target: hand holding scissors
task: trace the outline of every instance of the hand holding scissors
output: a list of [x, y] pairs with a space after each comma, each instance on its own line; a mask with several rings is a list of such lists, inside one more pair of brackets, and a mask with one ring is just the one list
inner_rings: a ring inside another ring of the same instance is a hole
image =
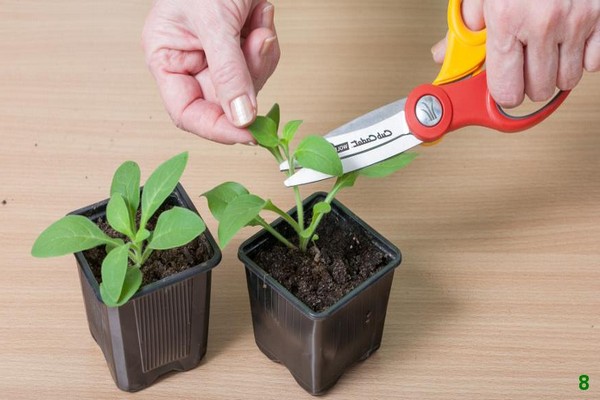
[[[450, 132], [471, 125], [482, 126], [504, 132], [519, 132], [534, 126], [544, 120], [558, 108], [568, 95], [570, 91], [560, 91], [544, 106], [532, 114], [517, 117], [508, 115], [493, 99], [489, 92], [484, 67], [486, 52], [486, 29], [474, 32], [466, 27], [462, 18], [460, 0], [450, 0], [448, 10], [448, 41], [445, 59], [438, 76], [433, 83], [416, 87], [407, 98], [401, 99], [370, 112], [330, 132], [325, 137], [337, 150], [345, 173], [366, 167], [401, 153], [425, 142], [434, 142]], [[330, 176], [304, 167], [285, 181], [286, 186], [294, 186], [329, 178]], [[289, 167], [285, 164], [281, 164], [282, 170]]]

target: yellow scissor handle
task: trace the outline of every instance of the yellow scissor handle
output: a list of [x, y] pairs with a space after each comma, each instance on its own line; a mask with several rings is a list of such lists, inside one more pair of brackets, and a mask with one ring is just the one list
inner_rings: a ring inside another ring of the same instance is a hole
[[486, 53], [485, 45], [486, 41], [486, 29], [479, 31], [472, 31], [466, 27], [462, 17], [461, 4], [462, 0], [449, 0], [448, 11], [448, 32], [446, 53], [443, 64], [439, 73], [433, 84], [440, 85], [458, 80], [468, 75], [475, 75], [483, 70], [483, 65], [485, 61]]

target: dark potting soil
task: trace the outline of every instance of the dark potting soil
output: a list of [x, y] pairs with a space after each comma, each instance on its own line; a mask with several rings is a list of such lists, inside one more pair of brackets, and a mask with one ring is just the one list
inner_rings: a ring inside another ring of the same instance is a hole
[[310, 308], [317, 312], [323, 311], [334, 304], [346, 294], [371, 276], [390, 261], [388, 256], [372, 242], [366, 234], [356, 225], [350, 223], [332, 212], [325, 216], [317, 229], [318, 239], [315, 245], [309, 248], [306, 253], [296, 249], [291, 249], [275, 240], [269, 241], [267, 245], [256, 254], [253, 259], [256, 263]]
[[[212, 249], [204, 234], [185, 245], [177, 248], [165, 250], [155, 250], [141, 268], [143, 275], [142, 287], [146, 285], [183, 271], [189, 268], [202, 263], [212, 257]], [[104, 246], [101, 246], [85, 251], [84, 254], [97, 281], [101, 284], [101, 264], [106, 254]], [[100, 218], [96, 223], [102, 230], [110, 236], [125, 239], [125, 236], [113, 230], [104, 218]], [[153, 232], [158, 216], [162, 211], [170, 209], [174, 206], [167, 204], [162, 206], [159, 210], [147, 223], [147, 229]], [[137, 221], [139, 225], [139, 220], [140, 216], [138, 211]]]

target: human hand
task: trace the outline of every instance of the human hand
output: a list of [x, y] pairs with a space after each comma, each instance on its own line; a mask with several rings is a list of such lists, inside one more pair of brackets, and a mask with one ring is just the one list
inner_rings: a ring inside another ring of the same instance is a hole
[[244, 128], [254, 121], [257, 109], [256, 94], [273, 72], [279, 60], [280, 52], [274, 25], [274, 6], [265, 0], [157, 0], [146, 20], [142, 36], [142, 42], [146, 58], [146, 62], [156, 81], [165, 106], [173, 121], [178, 127], [213, 141], [227, 144], [240, 143], [254, 143], [251, 134]]
[[[487, 27], [486, 58], [487, 81], [490, 92], [497, 103], [504, 107], [515, 107], [522, 103], [525, 93], [533, 101], [547, 101], [554, 93], [556, 88], [563, 90], [573, 89], [581, 79], [584, 69], [591, 72], [600, 71], [600, 0], [546, 0], [542, 2], [527, 0], [463, 0], [462, 5], [463, 18], [468, 28], [476, 31]], [[432, 47], [433, 59], [440, 64], [445, 56], [445, 39]]]

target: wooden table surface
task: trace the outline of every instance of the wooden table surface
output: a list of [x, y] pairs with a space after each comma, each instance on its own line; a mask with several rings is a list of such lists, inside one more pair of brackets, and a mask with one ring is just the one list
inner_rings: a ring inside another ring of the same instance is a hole
[[[382, 346], [372, 357], [350, 369], [326, 397], [333, 399], [600, 399], [600, 75], [587, 74], [561, 109], [549, 120], [524, 134], [506, 135], [479, 128], [463, 129], [433, 147], [419, 149], [420, 156], [409, 168], [385, 180], [362, 180], [338, 198], [403, 250], [404, 258], [393, 284]], [[143, 180], [158, 163], [186, 149], [191, 157], [182, 181], [213, 233], [217, 230], [201, 193], [224, 181], [235, 180], [289, 209], [294, 203], [268, 153], [256, 147], [216, 145], [173, 127], [144, 63], [139, 37], [151, 1], [27, 1], [5, 0], [0, 3], [0, 357], [0, 399], [174, 399], [310, 399], [284, 367], [268, 360], [254, 344], [243, 268], [236, 256], [238, 244], [254, 230], [243, 230], [225, 251], [222, 263], [214, 270], [208, 352], [200, 366], [190, 372], [173, 374], [138, 394], [123, 393], [114, 385], [101, 352], [89, 334], [73, 256], [41, 260], [30, 257], [31, 244], [42, 229], [67, 212], [107, 197], [113, 171], [123, 160], [134, 159], [142, 166]], [[405, 95], [418, 84], [432, 81], [438, 68], [431, 60], [429, 47], [445, 33], [445, 1], [276, 0], [276, 21], [283, 55], [279, 67], [258, 98], [262, 114], [276, 101], [282, 105], [282, 119], [305, 119], [300, 135], [325, 132], [353, 117]], [[579, 391], [579, 375], [590, 376], [590, 390]], [[329, 182], [304, 188], [304, 194], [328, 188]]]

